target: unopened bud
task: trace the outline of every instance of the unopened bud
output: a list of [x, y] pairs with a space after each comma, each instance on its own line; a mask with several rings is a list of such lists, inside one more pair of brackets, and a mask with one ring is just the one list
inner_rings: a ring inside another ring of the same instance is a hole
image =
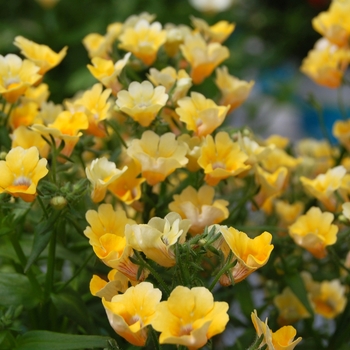
[[59, 210], [63, 209], [67, 204], [67, 199], [62, 196], [55, 196], [57, 197], [53, 197], [50, 201], [50, 203], [54, 209]]

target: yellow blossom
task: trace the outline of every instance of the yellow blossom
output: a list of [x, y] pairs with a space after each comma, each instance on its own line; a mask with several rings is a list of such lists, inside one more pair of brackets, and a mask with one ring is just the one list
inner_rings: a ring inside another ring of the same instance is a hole
[[59, 114], [63, 111], [63, 107], [59, 104], [56, 105], [51, 101], [47, 102], [43, 102], [40, 107], [40, 110], [37, 117], [38, 119], [43, 121], [45, 125], [46, 124], [50, 124], [53, 123]]
[[190, 27], [181, 24], [176, 26], [171, 23], [169, 23], [165, 25], [166, 35], [166, 42], [164, 43], [164, 47], [165, 51], [169, 57], [173, 57], [177, 54], [179, 50], [179, 46], [183, 43], [185, 37], [192, 34], [192, 30]]
[[346, 171], [343, 166], [337, 166], [327, 171], [326, 174], [320, 174], [314, 179], [309, 179], [305, 177], [300, 177], [301, 182], [308, 193], [319, 200], [323, 204], [328, 211], [334, 211], [336, 208], [337, 198], [336, 200], [335, 192], [340, 188], [342, 179], [345, 175]]
[[97, 33], [91, 33], [89, 34], [83, 38], [83, 44], [87, 51], [90, 58], [98, 57], [106, 59], [109, 59], [109, 55], [111, 50], [111, 44], [112, 44], [108, 37]]
[[39, 106], [34, 102], [26, 102], [26, 103], [18, 105], [17, 107], [13, 108], [11, 114], [10, 112], [9, 125], [10, 125], [12, 130], [14, 130], [19, 127], [22, 126], [30, 126], [35, 123], [39, 123], [41, 122], [39, 118], [38, 117], [38, 110]]
[[341, 85], [343, 76], [350, 60], [350, 50], [345, 48], [341, 48], [328, 42], [324, 37], [316, 42], [314, 49], [309, 52], [307, 57], [303, 61], [300, 70], [318, 84], [331, 88], [337, 88]]
[[114, 331], [125, 339], [130, 343], [137, 346], [144, 346], [147, 339], [147, 328], [153, 321], [156, 314], [156, 309], [160, 301], [162, 295], [161, 291], [148, 282], [141, 282], [141, 283], [126, 290], [124, 294], [115, 295], [110, 302], [103, 298], [102, 301], [106, 311], [109, 322]]
[[284, 167], [288, 169], [289, 170], [293, 170], [300, 164], [301, 160], [289, 155], [282, 149], [276, 147], [276, 148], [266, 154], [266, 156], [261, 158], [261, 164], [264, 169], [272, 173], [273, 172], [277, 171], [280, 167]]
[[142, 177], [146, 178], [147, 183], [152, 186], [160, 182], [165, 180], [166, 177], [172, 173], [178, 168], [180, 168], [187, 164], [188, 160], [186, 157], [187, 147], [183, 144], [178, 142], [173, 133], [166, 133], [161, 136], [158, 135], [152, 131], [148, 130], [142, 134], [141, 139], [134, 139], [127, 151], [128, 155], [141, 165], [141, 169]]
[[337, 120], [333, 125], [333, 134], [342, 145], [349, 151], [350, 151], [350, 119], [346, 119], [348, 120]]
[[229, 203], [225, 200], [214, 200], [215, 192], [214, 188], [204, 185], [197, 191], [191, 186], [186, 187], [179, 195], [173, 195], [174, 201], [169, 204], [169, 209], [180, 214], [182, 218], [190, 220], [191, 224], [189, 231], [193, 234], [198, 234], [203, 232], [206, 226], [207, 226], [219, 223], [227, 218], [229, 214], [227, 207]]
[[186, 156], [188, 160], [188, 162], [186, 166], [189, 171], [194, 172], [199, 171], [200, 167], [198, 163], [198, 158], [200, 157], [201, 149], [204, 139], [197, 136], [192, 136], [192, 137], [188, 134], [183, 134], [178, 137], [178, 141], [181, 142], [185, 143], [188, 147]]
[[196, 92], [192, 92], [190, 97], [185, 97], [177, 101], [179, 108], [176, 108], [176, 113], [180, 116], [180, 120], [186, 124], [186, 128], [191, 131], [194, 131], [195, 135], [200, 136], [205, 136], [210, 134], [219, 126], [223, 123], [227, 114], [229, 107], [217, 106], [213, 100], [205, 98], [205, 96]]
[[27, 58], [34, 62], [36, 66], [40, 67], [39, 74], [44, 75], [48, 71], [55, 67], [62, 61], [66, 54], [68, 47], [64, 47], [59, 53], [54, 52], [52, 49], [45, 45], [41, 45], [27, 39], [21, 36], [16, 36], [15, 38], [14, 45], [18, 47], [23, 55]]
[[275, 134], [271, 134], [265, 141], [265, 143], [268, 145], [273, 145], [277, 147], [277, 148], [284, 149], [286, 148], [290, 141], [287, 137], [284, 137], [280, 135]]
[[121, 170], [116, 168], [116, 164], [107, 160], [107, 158], [104, 157], [93, 160], [92, 162], [85, 170], [88, 179], [92, 185], [92, 191], [91, 196], [92, 200], [96, 203], [101, 201], [104, 199], [109, 185], [118, 178], [127, 170], [126, 166]]
[[225, 240], [234, 256], [233, 260], [237, 260], [236, 264], [229, 272], [231, 278], [227, 278], [224, 274], [220, 280], [221, 284], [227, 285], [231, 284], [229, 281], [232, 278], [235, 283], [237, 283], [243, 280], [253, 272], [266, 264], [274, 247], [271, 243], [272, 235], [268, 232], [264, 232], [258, 236], [252, 239], [248, 237], [246, 233], [239, 231], [232, 227], [228, 228], [224, 226], [221, 226], [220, 230]]
[[209, 185], [214, 186], [219, 183], [220, 180], [225, 179], [231, 176], [236, 176], [248, 169], [251, 167], [244, 162], [249, 158], [241, 149], [238, 143], [232, 141], [228, 133], [224, 132], [220, 132], [215, 136], [215, 140], [211, 135], [207, 135], [206, 139], [201, 150], [201, 155], [198, 160], [198, 164], [203, 168], [206, 175], [205, 180]]
[[118, 93], [116, 103], [120, 110], [127, 114], [134, 120], [145, 127], [149, 126], [156, 117], [161, 108], [164, 107], [168, 99], [168, 95], [165, 92], [165, 87], [161, 86], [154, 88], [152, 84], [148, 81], [143, 81], [142, 83], [132, 82], [129, 86], [128, 91], [123, 90]]
[[311, 207], [305, 215], [300, 216], [289, 228], [289, 234], [294, 239], [295, 243], [308, 250], [311, 254], [320, 259], [325, 257], [327, 255], [326, 246], [334, 244], [337, 239], [338, 226], [331, 224], [334, 218], [333, 214], [329, 212], [323, 212], [317, 207]]
[[181, 216], [175, 212], [171, 212], [162, 219], [158, 217], [153, 217], [147, 224], [131, 225], [126, 225], [125, 234], [127, 241], [133, 249], [143, 252], [146, 256], [148, 258], [165, 267], [170, 267], [175, 265], [176, 261], [175, 257], [174, 246], [177, 242], [184, 243], [190, 224], [190, 220], [182, 220]]
[[189, 35], [185, 37], [184, 44], [180, 45], [181, 52], [186, 60], [191, 66], [191, 76], [194, 84], [200, 84], [206, 77], [210, 76], [214, 69], [222, 62], [229, 57], [229, 50], [225, 47], [218, 43], [211, 43], [207, 44], [202, 36], [198, 33], [193, 35]]
[[159, 22], [153, 22], [151, 25], [146, 19], [140, 19], [134, 27], [127, 27], [124, 32], [120, 35], [119, 39], [120, 41], [119, 48], [133, 53], [133, 54], [147, 65], [151, 65], [156, 59], [157, 53], [160, 47], [165, 43], [166, 39], [166, 31], [161, 29], [163, 28]]
[[152, 326], [156, 331], [161, 332], [159, 339], [159, 344], [173, 344], [186, 346], [191, 350], [198, 349], [204, 346], [211, 337], [224, 331], [226, 325], [229, 319], [227, 312], [229, 305], [225, 302], [214, 302], [213, 296], [209, 290], [204, 287], [193, 287], [192, 289], [182, 286], [177, 286], [171, 293], [167, 301], [161, 302], [157, 307], [156, 315], [152, 322]]
[[6, 156], [5, 160], [0, 160], [0, 172], [1, 176], [0, 181], [0, 193], [7, 193], [15, 197], [19, 197], [28, 202], [34, 201], [37, 191], [37, 185], [40, 179], [44, 177], [48, 173], [48, 169], [46, 168], [47, 162], [46, 158], [39, 159], [39, 153], [37, 147], [32, 147], [28, 149], [24, 149], [21, 147], [17, 147], [10, 150]]
[[27, 89], [21, 99], [22, 103], [33, 102], [34, 102], [39, 106], [46, 102], [50, 94], [48, 85], [44, 83], [42, 83], [37, 86], [32, 86]]
[[287, 226], [290, 225], [296, 221], [299, 216], [303, 213], [304, 209], [304, 203], [299, 201], [292, 203], [282, 200], [276, 200], [275, 203], [275, 208], [276, 212], [280, 219], [283, 226]]
[[33, 62], [25, 59], [23, 61], [19, 56], [12, 54], [8, 54], [5, 56], [0, 55], [0, 94], [5, 98], [7, 102], [12, 103], [16, 102], [21, 95], [23, 95], [28, 88], [38, 82], [42, 77], [40, 74], [38, 74], [40, 68], [36, 66]]
[[254, 81], [246, 82], [248, 81], [241, 80], [229, 74], [227, 67], [216, 68], [216, 76], [215, 83], [219, 89], [222, 96], [220, 100], [220, 105], [229, 106], [229, 112], [230, 112], [239, 107], [248, 97], [255, 83]]

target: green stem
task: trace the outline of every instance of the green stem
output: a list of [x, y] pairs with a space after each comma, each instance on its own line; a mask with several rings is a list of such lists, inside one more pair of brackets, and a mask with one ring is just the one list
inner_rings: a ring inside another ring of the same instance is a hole
[[51, 237], [49, 248], [49, 253], [48, 257], [47, 268], [45, 286], [45, 299], [48, 300], [52, 291], [53, 284], [54, 280], [54, 270], [55, 264], [56, 250], [56, 246], [57, 230], [55, 226]]
[[222, 275], [223, 275], [231, 268], [235, 265], [235, 262], [232, 263], [231, 259], [232, 259], [233, 254], [231, 250], [227, 258], [226, 262], [216, 275], [214, 279], [208, 288], [211, 292], [216, 285]]
[[41, 198], [40, 197], [40, 193], [39, 196], [37, 196], [38, 201], [42, 209], [46, 219], [50, 218], [49, 217], [48, 213], [47, 212], [43, 202]]
[[8, 112], [4, 122], [4, 126], [6, 127], [11, 114], [13, 109], [15, 105], [15, 103], [12, 103], [10, 106], [10, 108]]
[[150, 325], [149, 327], [149, 333], [151, 337], [152, 341], [154, 345], [154, 349], [159, 350], [160, 350], [160, 347], [157, 335], [153, 328]]
[[111, 127], [115, 133], [117, 137], [123, 146], [124, 148], [128, 148], [124, 140], [120, 134], [117, 128], [112, 121], [105, 120], [105, 123]]
[[179, 243], [176, 243], [175, 247], [176, 253], [176, 267], [178, 268], [181, 281], [180, 281], [182, 285], [191, 287], [190, 286], [190, 282], [188, 276], [188, 274], [186, 274], [184, 267], [182, 263], [183, 260], [186, 261], [189, 259], [182, 259], [180, 252], [179, 245]]

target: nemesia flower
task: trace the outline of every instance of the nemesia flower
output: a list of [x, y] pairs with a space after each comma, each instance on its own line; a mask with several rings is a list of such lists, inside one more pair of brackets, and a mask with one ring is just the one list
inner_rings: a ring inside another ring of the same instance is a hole
[[165, 180], [165, 178], [177, 169], [182, 167], [187, 164], [188, 160], [186, 157], [187, 147], [183, 144], [176, 141], [174, 133], [166, 133], [160, 136], [149, 129], [142, 134], [141, 140], [136, 139], [132, 140], [130, 147], [127, 150], [128, 155], [140, 164], [142, 177], [146, 178], [147, 183], [152, 186], [160, 182]]
[[12, 103], [16, 102], [21, 95], [23, 95], [28, 88], [38, 82], [42, 77], [38, 72], [40, 68], [31, 61], [24, 59], [23, 61], [19, 56], [12, 54], [8, 54], [5, 56], [0, 55], [0, 94], [5, 98], [7, 102]]
[[174, 344], [187, 346], [191, 350], [198, 349], [205, 345], [209, 339], [215, 335], [223, 332], [229, 319], [227, 312], [229, 305], [225, 302], [214, 302], [213, 296], [209, 290], [204, 287], [193, 287], [192, 289], [182, 286], [177, 286], [171, 293], [167, 301], [161, 302], [157, 307], [156, 315], [151, 324], [154, 329], [161, 333], [159, 339], [159, 344]]
[[28, 149], [24, 149], [21, 147], [17, 147], [10, 150], [6, 156], [5, 160], [0, 160], [0, 193], [7, 193], [15, 197], [19, 197], [25, 201], [30, 202], [34, 201], [37, 192], [36, 188], [40, 179], [44, 177], [48, 173], [48, 169], [46, 168], [47, 162], [46, 158], [39, 159], [39, 153], [37, 147], [32, 147]]
[[222, 124], [225, 119], [229, 107], [217, 106], [214, 101], [210, 99], [206, 99], [204, 95], [196, 92], [192, 92], [190, 97], [185, 97], [177, 101], [179, 106], [176, 110], [176, 112], [180, 117], [180, 121], [185, 122], [187, 130], [194, 131], [196, 136], [205, 136], [211, 134], [216, 128]]
[[276, 200], [275, 203], [275, 207], [276, 213], [280, 219], [283, 226], [287, 226], [290, 225], [296, 221], [299, 216], [303, 213], [304, 209], [304, 203], [299, 201], [292, 203], [282, 200]]
[[151, 218], [147, 224], [131, 225], [126, 225], [125, 232], [126, 239], [133, 249], [143, 252], [146, 256], [148, 258], [165, 267], [170, 267], [175, 265], [176, 261], [173, 247], [177, 242], [184, 243], [187, 232], [191, 224], [189, 220], [183, 220], [179, 214], [174, 212], [170, 212], [163, 219], [156, 217]]
[[178, 141], [181, 142], [185, 143], [188, 147], [186, 157], [188, 160], [186, 167], [189, 171], [194, 172], [199, 171], [200, 167], [198, 163], [198, 158], [200, 157], [201, 149], [204, 139], [197, 136], [192, 136], [192, 137], [188, 134], [183, 134], [178, 137]]
[[264, 169], [272, 173], [273, 172], [277, 171], [280, 167], [284, 167], [288, 169], [289, 170], [293, 170], [300, 164], [301, 160], [289, 155], [282, 149], [276, 147], [276, 148], [266, 154], [266, 156], [261, 159], [261, 164]]
[[266, 140], [265, 138], [265, 143], [268, 145], [273, 145], [281, 149], [285, 149], [289, 143], [291, 141], [286, 137], [284, 137], [280, 135], [275, 134], [271, 134]]
[[318, 84], [330, 88], [337, 88], [341, 85], [343, 76], [350, 61], [350, 50], [345, 48], [340, 48], [337, 46], [328, 42], [326, 38], [322, 38], [317, 41], [313, 50], [309, 51], [308, 56], [304, 59], [300, 68], [301, 71], [308, 76]]
[[161, 29], [163, 28], [159, 22], [153, 22], [151, 25], [146, 19], [140, 19], [134, 27], [127, 27], [124, 31], [119, 38], [120, 41], [119, 48], [131, 52], [145, 64], [149, 66], [156, 60], [157, 53], [160, 47], [165, 43], [166, 39], [166, 31]]
[[338, 120], [334, 122], [332, 132], [334, 136], [349, 152], [350, 150], [350, 121], [349, 119], [347, 120]]
[[215, 137], [215, 141], [211, 135], [207, 135], [206, 139], [201, 149], [201, 155], [198, 160], [198, 164], [203, 168], [206, 175], [205, 180], [209, 185], [214, 186], [219, 183], [220, 180], [225, 179], [231, 176], [236, 176], [248, 169], [251, 167], [244, 162], [249, 158], [241, 149], [238, 143], [232, 141], [228, 133], [224, 132], [219, 132]]
[[173, 57], [177, 54], [179, 50], [179, 46], [183, 43], [185, 37], [192, 34], [192, 29], [189, 27], [185, 25], [179, 24], [181, 25], [175, 25], [171, 23], [169, 23], [165, 25], [166, 35], [166, 41], [164, 44], [164, 48], [166, 53], [169, 57]]
[[51, 124], [55, 121], [59, 114], [63, 111], [63, 107], [59, 104], [55, 105], [52, 101], [47, 101], [49, 102], [43, 102], [40, 106], [40, 110], [37, 116], [38, 119], [42, 121], [45, 125]]
[[154, 288], [152, 284], [148, 282], [141, 282], [141, 283], [126, 290], [124, 294], [115, 295], [110, 302], [103, 298], [102, 302], [107, 314], [107, 316], [111, 326], [117, 334], [124, 338], [130, 343], [137, 346], [144, 346], [147, 339], [147, 328], [153, 321], [156, 313], [156, 309], [160, 301], [162, 294], [158, 288]]
[[216, 68], [216, 76], [215, 83], [219, 89], [222, 95], [220, 101], [220, 105], [229, 106], [229, 112], [230, 112], [239, 107], [248, 97], [255, 83], [254, 81], [247, 82], [239, 79], [229, 74], [227, 67], [223, 66], [222, 68]]
[[207, 44], [202, 36], [198, 33], [186, 36], [184, 42], [180, 47], [182, 53], [187, 62], [191, 65], [191, 76], [194, 84], [200, 84], [206, 77], [210, 76], [214, 69], [222, 62], [229, 57], [229, 50], [225, 47], [218, 43], [211, 43]]
[[204, 185], [197, 191], [191, 186], [186, 187], [179, 195], [173, 195], [174, 201], [169, 204], [169, 209], [180, 214], [183, 219], [189, 219], [191, 224], [189, 232], [193, 234], [198, 234], [203, 232], [206, 226], [208, 226], [219, 223], [227, 218], [229, 214], [227, 207], [229, 203], [225, 200], [214, 200], [215, 192], [214, 188]]
[[[234, 256], [233, 260], [237, 260], [236, 264], [229, 272], [234, 282], [237, 283], [243, 280], [253, 272], [266, 264], [274, 247], [271, 243], [272, 235], [268, 232], [264, 232], [258, 236], [252, 239], [248, 237], [246, 233], [239, 231], [232, 227], [228, 228], [224, 226], [221, 226], [220, 230], [227, 244], [231, 250]], [[220, 279], [220, 283], [224, 285], [231, 285], [230, 278], [224, 275]]]
[[96, 203], [102, 201], [105, 197], [107, 190], [108, 186], [119, 177], [127, 170], [126, 166], [121, 170], [116, 168], [116, 164], [107, 160], [107, 158], [103, 157], [94, 160], [89, 166], [85, 168], [86, 175], [91, 184], [93, 189], [91, 195], [92, 200]]
[[34, 102], [39, 106], [46, 102], [50, 94], [48, 85], [44, 83], [42, 83], [37, 86], [30, 86], [25, 92], [21, 99], [22, 103], [33, 102]]
[[12, 109], [11, 114], [10, 112], [9, 124], [12, 130], [14, 130], [19, 127], [22, 126], [29, 126], [35, 123], [39, 123], [41, 122], [39, 118], [38, 117], [38, 110], [39, 106], [34, 102], [26, 102], [28, 103], [21, 104]]
[[326, 246], [334, 244], [337, 239], [338, 226], [331, 224], [334, 218], [333, 214], [329, 212], [323, 212], [317, 207], [311, 207], [305, 215], [300, 216], [295, 223], [289, 226], [289, 233], [295, 242], [297, 244], [308, 250], [311, 254], [320, 259], [325, 257], [327, 255]]
[[251, 313], [251, 318], [258, 337], [264, 334], [264, 339], [261, 345], [262, 346], [266, 344], [267, 346], [267, 350], [293, 350], [298, 343], [303, 339], [300, 337], [295, 340], [294, 339], [296, 335], [296, 330], [291, 326], [285, 326], [273, 333], [267, 324], [267, 317], [264, 323], [258, 317], [256, 310]]
[[307, 193], [318, 199], [325, 207], [328, 211], [334, 211], [336, 208], [336, 198], [334, 192], [338, 190], [341, 185], [342, 178], [345, 176], [346, 171], [343, 166], [337, 166], [327, 171], [326, 174], [320, 174], [314, 179], [309, 179], [305, 177], [301, 176], [300, 180], [304, 187]]
[[141, 125], [145, 127], [149, 126], [156, 117], [161, 108], [164, 107], [168, 99], [168, 95], [165, 92], [165, 87], [161, 86], [154, 88], [152, 84], [148, 81], [143, 81], [142, 83], [132, 82], [129, 86], [128, 91], [124, 90], [118, 92], [116, 103], [120, 110], [124, 112]]
[[65, 47], [58, 53], [55, 52], [47, 46], [38, 44], [25, 38], [21, 36], [16, 36], [14, 41], [14, 45], [18, 47], [23, 55], [30, 60], [35, 63], [36, 66], [40, 67], [39, 74], [43, 75], [50, 70], [59, 64], [63, 59], [66, 55], [68, 47]]
[[84, 46], [88, 53], [88, 55], [91, 59], [95, 57], [101, 57], [99, 58], [109, 59], [109, 55], [111, 50], [111, 44], [112, 44], [108, 37], [97, 33], [90, 33], [83, 38], [82, 42]]

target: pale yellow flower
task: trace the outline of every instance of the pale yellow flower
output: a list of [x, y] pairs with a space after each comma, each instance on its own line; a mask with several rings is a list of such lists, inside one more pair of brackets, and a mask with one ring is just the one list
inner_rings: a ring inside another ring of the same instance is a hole
[[161, 291], [148, 282], [141, 282], [141, 283], [126, 290], [124, 294], [115, 295], [110, 302], [103, 298], [102, 301], [106, 311], [109, 322], [114, 331], [125, 339], [130, 343], [137, 346], [144, 346], [147, 339], [147, 328], [154, 320], [156, 313], [156, 309], [160, 301], [162, 295]]
[[47, 166], [47, 160], [43, 158], [39, 160], [39, 153], [37, 147], [32, 147], [28, 149], [24, 149], [21, 147], [17, 147], [10, 150], [6, 156], [5, 160], [0, 160], [0, 193], [7, 193], [15, 197], [19, 197], [28, 202], [34, 201], [37, 193], [37, 187], [39, 180], [45, 176], [48, 172]]
[[290, 142], [290, 140], [286, 137], [280, 136], [282, 135], [272, 134], [265, 140], [265, 143], [268, 145], [273, 145], [281, 149], [285, 149]]
[[111, 50], [111, 43], [107, 36], [104, 36], [100, 34], [96, 33], [91, 33], [84, 37], [84, 38], [82, 42], [87, 51], [90, 58], [98, 57], [106, 59], [109, 59], [109, 55]]
[[52, 49], [45, 45], [41, 45], [27, 39], [21, 36], [16, 36], [14, 41], [14, 45], [18, 47], [23, 55], [30, 60], [35, 63], [36, 66], [40, 67], [39, 74], [43, 75], [50, 70], [59, 64], [63, 59], [66, 55], [68, 47], [64, 47], [59, 53], [54, 52]]
[[201, 147], [204, 141], [204, 138], [201, 138], [197, 136], [192, 136], [192, 137], [188, 134], [183, 134], [178, 137], [178, 141], [186, 144], [188, 149], [187, 148], [187, 152], [186, 156], [188, 160], [186, 167], [189, 171], [194, 172], [199, 171], [200, 167], [198, 163], [198, 158], [200, 157], [201, 151]]
[[215, 192], [214, 188], [204, 185], [197, 191], [191, 186], [186, 187], [180, 194], [173, 196], [174, 200], [173, 202], [169, 203], [169, 209], [180, 214], [182, 218], [190, 220], [191, 224], [189, 231], [194, 234], [198, 234], [203, 232], [206, 226], [208, 226], [219, 223], [226, 219], [230, 215], [227, 207], [229, 203], [225, 200], [214, 200]]
[[0, 55], [0, 93], [8, 102], [12, 103], [16, 102], [21, 95], [23, 95], [28, 88], [38, 82], [42, 77], [38, 72], [40, 68], [33, 63], [32, 61], [24, 59], [23, 61], [19, 56], [12, 54], [8, 54], [5, 56]]
[[229, 57], [229, 50], [225, 47], [218, 43], [211, 43], [207, 44], [202, 36], [198, 33], [193, 35], [189, 35], [185, 37], [184, 44], [180, 45], [181, 51], [184, 57], [191, 67], [191, 76], [194, 84], [200, 84], [206, 77], [210, 76], [214, 69], [222, 62]]
[[215, 83], [219, 89], [221, 93], [220, 105], [229, 106], [229, 112], [230, 112], [239, 107], [248, 97], [255, 83], [254, 81], [247, 82], [239, 79], [234, 76], [230, 75], [226, 66], [216, 69], [216, 76]]
[[342, 204], [342, 213], [345, 217], [346, 219], [350, 220], [350, 202], [347, 202]]
[[230, 285], [231, 277], [235, 283], [238, 283], [255, 271], [266, 264], [274, 247], [271, 243], [272, 235], [268, 232], [264, 232], [258, 236], [252, 239], [248, 237], [246, 233], [239, 231], [232, 227], [228, 228], [225, 226], [221, 226], [220, 230], [227, 244], [234, 255], [233, 260], [237, 260], [236, 265], [229, 271], [230, 277], [223, 275], [219, 282], [225, 285]]
[[333, 134], [342, 145], [349, 151], [350, 151], [350, 119], [346, 120], [337, 120], [333, 125]]
[[185, 25], [179, 24], [181, 25], [175, 25], [171, 23], [169, 23], [165, 25], [166, 35], [166, 42], [164, 43], [164, 47], [165, 51], [169, 57], [173, 57], [177, 54], [179, 50], [179, 46], [183, 43], [185, 37], [192, 34], [192, 29], [189, 27]]
[[198, 160], [198, 164], [203, 168], [206, 175], [205, 180], [209, 185], [214, 186], [219, 183], [220, 180], [225, 179], [231, 176], [236, 176], [250, 168], [251, 166], [244, 164], [248, 157], [241, 149], [238, 143], [232, 141], [228, 133], [224, 132], [220, 132], [215, 136], [215, 140], [211, 135], [207, 135], [206, 139], [201, 150], [201, 155]]
[[282, 149], [277, 147], [267, 153], [265, 157], [262, 157], [261, 162], [262, 167], [267, 171], [272, 172], [270, 173], [277, 171], [280, 167], [284, 167], [288, 169], [289, 171], [293, 170], [301, 163], [300, 159], [295, 158]]
[[127, 151], [128, 155], [141, 165], [141, 169], [142, 177], [146, 178], [147, 183], [152, 186], [162, 181], [177, 169], [186, 165], [188, 161], [186, 157], [187, 147], [183, 144], [178, 142], [173, 133], [166, 133], [161, 136], [158, 135], [152, 131], [148, 130], [142, 134], [141, 139], [134, 139]]
[[232, 4], [233, 4], [234, 0], [215, 0], [217, 1], [209, 0], [190, 0], [190, 4], [197, 10], [201, 12], [204, 12], [212, 14], [213, 13], [222, 12], [228, 10]]
[[32, 86], [27, 89], [21, 99], [22, 103], [33, 102], [34, 102], [39, 106], [40, 106], [46, 102], [50, 94], [48, 85], [44, 83], [42, 83], [37, 86]]
[[49, 101], [47, 102], [43, 102], [40, 107], [40, 110], [37, 116], [38, 119], [42, 121], [45, 125], [51, 124], [55, 121], [58, 116], [63, 110], [63, 109], [62, 105], [58, 104], [57, 105], [52, 102], [53, 101]]
[[141, 125], [145, 127], [149, 126], [156, 117], [158, 113], [165, 105], [168, 99], [168, 94], [165, 93], [165, 87], [161, 86], [154, 87], [149, 81], [143, 81], [142, 83], [132, 82], [129, 86], [128, 91], [124, 90], [118, 92], [116, 103], [120, 110], [124, 112]]
[[227, 312], [229, 305], [225, 302], [214, 302], [213, 296], [209, 290], [204, 287], [193, 287], [192, 289], [182, 286], [177, 286], [171, 293], [167, 301], [161, 302], [157, 307], [156, 315], [152, 322], [152, 327], [157, 331], [161, 333], [159, 339], [159, 344], [173, 344], [186, 346], [191, 350], [198, 349], [204, 346], [211, 337], [224, 331], [226, 325], [229, 319]]
[[223, 123], [227, 114], [229, 107], [221, 106], [216, 105], [213, 100], [205, 98], [205, 96], [196, 92], [192, 92], [190, 97], [185, 97], [177, 101], [179, 106], [176, 110], [176, 112], [180, 117], [180, 121], [185, 122], [187, 130], [194, 131], [195, 135], [199, 137], [209, 135], [219, 126]]
[[145, 64], [149, 66], [156, 60], [157, 54], [160, 47], [165, 43], [166, 39], [166, 31], [161, 29], [163, 28], [159, 22], [153, 22], [151, 25], [146, 19], [140, 19], [134, 27], [127, 27], [124, 31], [119, 38], [120, 41], [119, 48], [131, 52]]
[[311, 254], [320, 259], [325, 257], [327, 255], [326, 246], [334, 244], [337, 240], [338, 226], [331, 224], [334, 219], [334, 215], [329, 212], [323, 212], [317, 207], [311, 207], [305, 215], [300, 216], [289, 228], [289, 233], [295, 242], [297, 244], [308, 250]]

